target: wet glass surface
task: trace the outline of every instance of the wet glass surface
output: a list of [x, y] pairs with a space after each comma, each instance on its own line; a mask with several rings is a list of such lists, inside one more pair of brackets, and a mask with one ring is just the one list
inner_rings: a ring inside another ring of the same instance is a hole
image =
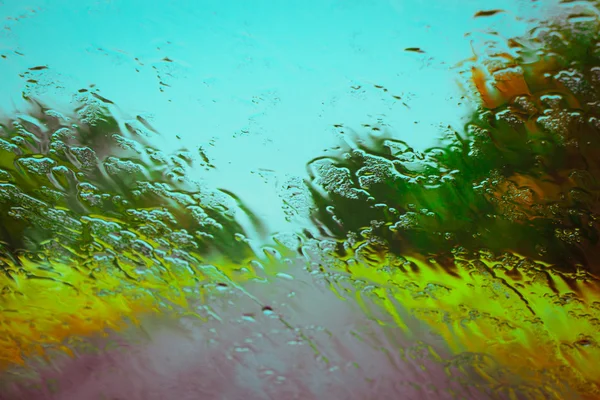
[[3, 87], [0, 108], [0, 400], [75, 399], [596, 399], [600, 394], [600, 286], [597, 262], [600, 179], [600, 4], [596, 1], [405, 1], [233, 2], [43, 1], [1, 1], [0, 66]]

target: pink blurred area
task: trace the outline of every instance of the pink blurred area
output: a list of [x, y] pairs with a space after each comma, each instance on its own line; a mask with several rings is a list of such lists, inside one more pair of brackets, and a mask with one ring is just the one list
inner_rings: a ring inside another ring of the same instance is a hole
[[[236, 289], [229, 289], [209, 300], [216, 317], [204, 322], [192, 319], [157, 316], [145, 319], [141, 326], [100, 339], [87, 339], [98, 351], [79, 351], [75, 358], [65, 356], [55, 357], [52, 365], [38, 366], [39, 378], [15, 379], [0, 397], [4, 400], [153, 400], [172, 399], [189, 400], [320, 399], [483, 399], [488, 397], [478, 390], [476, 381], [447, 368], [433, 353], [443, 359], [450, 356], [439, 339], [414, 321], [409, 320], [412, 339], [402, 333], [387, 316], [366, 315], [351, 298], [341, 300], [324, 283], [304, 272], [304, 279], [278, 280], [267, 285], [256, 283], [244, 288], [250, 296]], [[260, 303], [269, 305], [272, 310], [262, 310]], [[261, 303], [252, 301], [252, 295]]]

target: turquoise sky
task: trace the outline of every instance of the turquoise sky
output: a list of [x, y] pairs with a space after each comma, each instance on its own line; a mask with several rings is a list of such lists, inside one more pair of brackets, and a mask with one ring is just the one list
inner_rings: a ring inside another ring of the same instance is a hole
[[[270, 221], [273, 229], [280, 229], [283, 220], [276, 188], [289, 176], [304, 174], [306, 162], [337, 141], [333, 123], [360, 129], [361, 124], [383, 121], [395, 135], [422, 149], [432, 144], [440, 124], [459, 127], [467, 107], [460, 106], [453, 65], [473, 55], [466, 33], [493, 29], [505, 35], [522, 34], [529, 24], [515, 19], [515, 15], [535, 15], [542, 10], [536, 1], [464, 0], [423, 1], [419, 0], [375, 0], [353, 1], [333, 0], [177, 1], [5, 0], [0, 7], [4, 27], [0, 36], [0, 72], [2, 79], [0, 110], [5, 114], [26, 111], [21, 95], [27, 86], [22, 75], [29, 67], [49, 66], [34, 77], [39, 83], [25, 90], [56, 108], [68, 109], [73, 93], [94, 84], [101, 95], [113, 101], [127, 115], [143, 114], [161, 133], [158, 145], [164, 149], [203, 147], [217, 169], [202, 176], [212, 184], [229, 189], [247, 201], [253, 209]], [[472, 18], [477, 11], [499, 8], [509, 12], [486, 18]], [[407, 47], [420, 47], [424, 54], [404, 51]], [[389, 92], [373, 87], [382, 84]]]

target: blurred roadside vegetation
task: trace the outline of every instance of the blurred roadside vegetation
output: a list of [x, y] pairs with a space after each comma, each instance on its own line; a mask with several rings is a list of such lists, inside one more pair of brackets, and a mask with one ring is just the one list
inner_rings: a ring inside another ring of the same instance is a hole
[[481, 378], [491, 394], [503, 398], [598, 398], [600, 378], [593, 360], [600, 360], [600, 288], [599, 203], [600, 187], [600, 13], [596, 3], [565, 4], [564, 12], [551, 20], [542, 22], [525, 37], [505, 39], [489, 34], [490, 40], [474, 48], [476, 55], [457, 66], [465, 96], [478, 105], [462, 130], [444, 129], [438, 146], [419, 153], [382, 126], [371, 126], [369, 131], [356, 131], [348, 127], [338, 127], [344, 144], [309, 163], [309, 186], [316, 205], [312, 218], [334, 245], [332, 252], [340, 261], [322, 270], [338, 291], [374, 298], [402, 328], [408, 315], [424, 320], [455, 350], [457, 364]]
[[243, 227], [237, 222], [236, 213], [245, 212], [260, 231], [261, 222], [236, 198], [225, 192], [206, 187], [201, 180], [203, 171], [214, 167], [200, 148], [195, 154], [187, 148], [170, 155], [150, 145], [152, 137], [158, 135], [143, 117], [124, 119], [114, 104], [96, 93], [83, 90], [74, 97], [75, 111], [74, 115], [64, 115], [29, 98], [32, 111], [4, 121], [0, 126], [0, 279], [2, 316], [0, 326], [0, 364], [20, 363], [31, 354], [45, 355], [44, 347], [64, 347], [64, 340], [78, 335], [98, 333], [119, 326], [126, 317], [135, 319], [136, 314], [175, 307], [187, 308], [187, 299], [201, 297], [231, 279], [246, 279], [253, 274], [247, 269], [240, 271], [254, 254]]

